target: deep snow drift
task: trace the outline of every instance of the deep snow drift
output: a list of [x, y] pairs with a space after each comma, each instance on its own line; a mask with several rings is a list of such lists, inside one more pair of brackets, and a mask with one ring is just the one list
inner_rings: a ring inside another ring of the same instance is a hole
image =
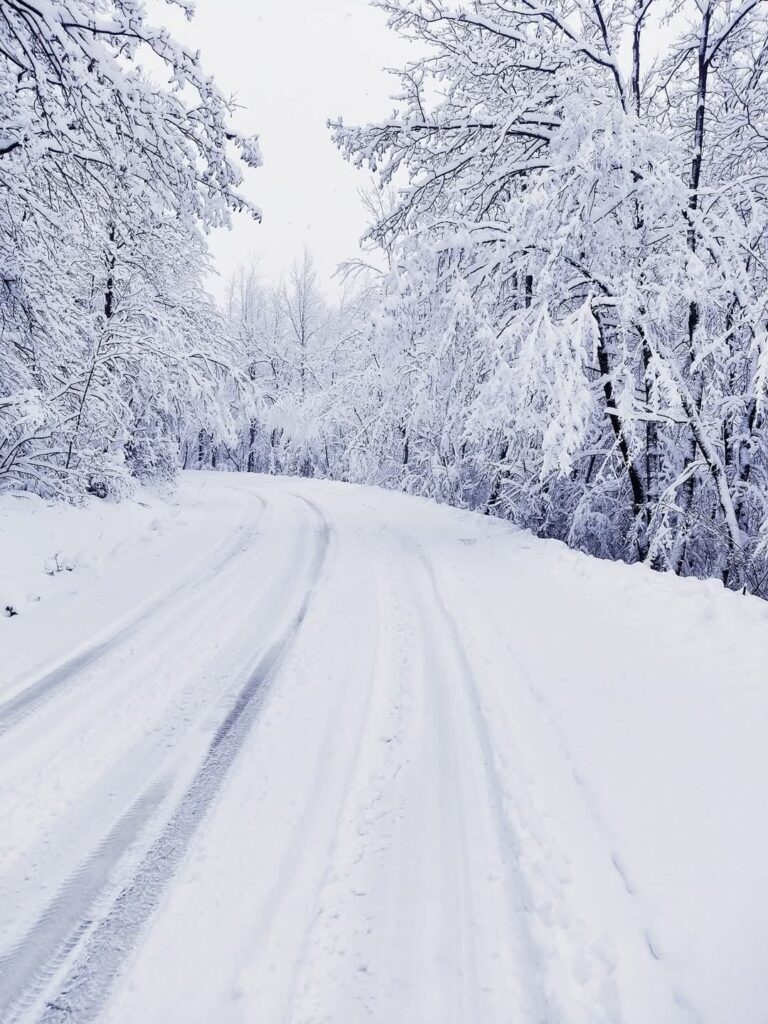
[[565, 1024], [763, 1023], [768, 1017], [768, 824], [768, 607], [717, 586], [593, 560], [491, 520], [368, 488], [251, 476], [187, 474], [176, 497], [71, 510], [27, 498], [0, 498], [0, 602], [19, 613], [0, 622], [0, 1021], [134, 1022], [488, 1024], [513, 1020]]

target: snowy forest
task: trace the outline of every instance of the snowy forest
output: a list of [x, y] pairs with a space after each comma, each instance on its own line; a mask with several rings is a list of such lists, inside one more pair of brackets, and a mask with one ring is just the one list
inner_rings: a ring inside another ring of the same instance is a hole
[[768, 13], [764, 0], [378, 0], [392, 31], [410, 40], [411, 59], [399, 72], [391, 117], [378, 123], [329, 122], [328, 131], [343, 156], [358, 168], [369, 222], [365, 257], [342, 266], [343, 299], [328, 299], [306, 252], [278, 286], [245, 262], [217, 302], [209, 294], [208, 230], [260, 212], [241, 189], [243, 168], [260, 165], [259, 141], [232, 128], [232, 103], [193, 54], [153, 23], [139, 0], [1, 0], [0, 5], [0, 264], [0, 488], [76, 502], [88, 493], [119, 499], [138, 481], [167, 480], [181, 467], [299, 475], [381, 485], [505, 519], [599, 557], [647, 564], [676, 574], [718, 578], [732, 588], [768, 597]]
[[0, 1024], [768, 1024], [768, 282], [768, 0], [0, 0]]

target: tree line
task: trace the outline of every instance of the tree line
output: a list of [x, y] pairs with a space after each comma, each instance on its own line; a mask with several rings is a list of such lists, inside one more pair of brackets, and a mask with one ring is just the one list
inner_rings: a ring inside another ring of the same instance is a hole
[[399, 106], [386, 121], [361, 126], [331, 125], [334, 139], [346, 157], [377, 175], [368, 243], [379, 251], [384, 271], [368, 281], [368, 308], [359, 322], [354, 358], [334, 380], [335, 394], [347, 411], [333, 415], [343, 476], [397, 487], [507, 518], [594, 554], [699, 576], [717, 576], [733, 587], [766, 593], [766, 385], [768, 378], [768, 20], [765, 0], [689, 0], [477, 0], [455, 4], [437, 0], [378, 0], [393, 29], [411, 40], [418, 55], [400, 73]]
[[[412, 40], [414, 57], [400, 72], [397, 109], [381, 123], [329, 126], [342, 155], [373, 174], [376, 188], [367, 194], [369, 263], [348, 264], [343, 300], [332, 304], [321, 294], [308, 256], [280, 287], [267, 286], [250, 267], [233, 278], [224, 308], [215, 308], [200, 287], [207, 254], [200, 230], [249, 205], [237, 194], [238, 171], [226, 148], [255, 163], [256, 148], [227, 129], [227, 105], [187, 53], [130, 21], [134, 5], [109, 4], [126, 38], [109, 26], [61, 21], [53, 49], [46, 35], [4, 48], [4, 101], [14, 113], [0, 140], [4, 271], [3, 331], [0, 337], [0, 477], [66, 489], [73, 478], [198, 466], [312, 475], [380, 484], [497, 515], [597, 555], [686, 574], [719, 577], [731, 587], [767, 593], [766, 385], [768, 381], [768, 17], [766, 0], [378, 0], [393, 30]], [[180, 93], [127, 73], [145, 44], [187, 83]], [[29, 34], [38, 23], [21, 1], [2, 5], [3, 27]], [[66, 47], [65, 72], [56, 71], [57, 46]], [[98, 85], [77, 91], [94, 70]]]

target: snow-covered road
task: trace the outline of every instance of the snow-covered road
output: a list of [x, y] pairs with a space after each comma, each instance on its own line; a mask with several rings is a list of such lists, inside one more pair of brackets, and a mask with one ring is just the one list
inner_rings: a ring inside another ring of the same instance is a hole
[[768, 924], [768, 831], [758, 818], [768, 796], [765, 607], [714, 587], [593, 561], [492, 521], [369, 489], [304, 481], [209, 475], [182, 482], [211, 513], [190, 533], [186, 572], [162, 548], [138, 602], [131, 559], [117, 562], [110, 586], [128, 595], [92, 638], [72, 627], [45, 648], [48, 665], [14, 673], [0, 695], [0, 1021], [247, 1024], [496, 1024], [511, 1022], [660, 1024], [699, 1021], [759, 1024], [768, 1018]]

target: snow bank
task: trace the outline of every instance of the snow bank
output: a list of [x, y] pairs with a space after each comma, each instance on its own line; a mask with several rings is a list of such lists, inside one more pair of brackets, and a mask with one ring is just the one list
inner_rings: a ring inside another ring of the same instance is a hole
[[81, 508], [23, 493], [0, 495], [0, 701], [23, 687], [25, 680], [39, 674], [100, 636], [112, 632], [197, 570], [217, 547], [228, 544], [254, 500], [233, 487], [232, 478], [184, 475], [175, 493], [163, 494], [140, 488], [134, 499], [118, 503], [91, 498]]

